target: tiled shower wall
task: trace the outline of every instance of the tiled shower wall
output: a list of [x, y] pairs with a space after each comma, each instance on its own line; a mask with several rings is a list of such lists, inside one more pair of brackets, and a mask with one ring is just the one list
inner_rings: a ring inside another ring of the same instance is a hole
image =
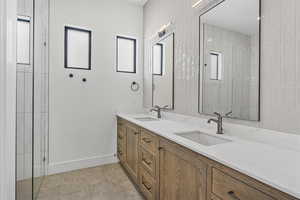
[[[280, 131], [297, 134], [300, 134], [300, 120], [299, 116], [300, 112], [300, 14], [298, 11], [300, 8], [300, 0], [261, 0], [262, 4], [262, 10], [261, 69], [261, 122], [255, 122], [233, 121], [234, 122]], [[159, 30], [161, 26], [172, 21], [175, 26], [175, 108], [174, 112], [187, 115], [200, 116], [198, 113], [198, 90], [199, 48], [199, 10], [191, 8], [197, 0], [150, 0], [144, 8], [144, 31], [145, 47], [144, 94], [144, 106], [147, 108], [151, 107], [151, 87], [152, 83], [151, 79], [149, 55], [149, 41], [154, 34]]]
[[[32, 108], [33, 82], [33, 49], [31, 44], [30, 51], [30, 65], [17, 64], [17, 179], [20, 180], [31, 179], [32, 175], [32, 146], [33, 142], [32, 131], [32, 123], [33, 117], [32, 112]], [[33, 33], [32, 35], [33, 28], [32, 24], [33, 10], [33, 0], [18, 0], [18, 15], [31, 17], [31, 33], [30, 40], [33, 41]]]

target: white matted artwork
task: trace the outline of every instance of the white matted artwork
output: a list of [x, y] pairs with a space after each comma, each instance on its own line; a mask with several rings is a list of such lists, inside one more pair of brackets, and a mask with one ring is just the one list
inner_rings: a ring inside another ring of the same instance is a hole
[[91, 70], [91, 32], [92, 31], [79, 28], [65, 26], [65, 68], [80, 69], [87, 70]]

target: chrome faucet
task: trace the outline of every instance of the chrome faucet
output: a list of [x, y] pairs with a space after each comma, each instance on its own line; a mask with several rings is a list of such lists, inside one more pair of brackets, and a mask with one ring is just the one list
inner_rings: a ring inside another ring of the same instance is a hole
[[161, 119], [161, 111], [167, 109], [168, 107], [168, 105], [162, 107], [155, 105], [157, 106], [153, 106], [155, 107], [151, 109], [150, 112], [154, 111], [157, 112], [157, 118], [160, 119]]
[[214, 112], [214, 113], [217, 117], [217, 119], [209, 119], [208, 122], [209, 123], [213, 122], [217, 123], [217, 134], [224, 134], [223, 129], [223, 117], [220, 113]]

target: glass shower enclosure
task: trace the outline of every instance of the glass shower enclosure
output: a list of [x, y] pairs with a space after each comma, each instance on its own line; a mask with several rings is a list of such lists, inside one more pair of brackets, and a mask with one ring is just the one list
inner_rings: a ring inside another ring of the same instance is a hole
[[16, 193], [17, 200], [32, 200], [38, 198], [38, 193], [44, 177], [47, 173], [48, 147], [48, 117], [49, 113], [48, 104], [48, 94], [49, 88], [48, 83], [49, 79], [48, 62], [48, 15], [49, 4], [48, 0], [18, 0], [17, 35], [17, 125], [17, 148], [17, 154], [16, 171], [17, 175], [16, 186]]

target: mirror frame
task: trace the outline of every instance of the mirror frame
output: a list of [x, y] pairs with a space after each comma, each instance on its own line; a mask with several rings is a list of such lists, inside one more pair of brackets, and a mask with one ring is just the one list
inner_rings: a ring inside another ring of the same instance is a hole
[[[158, 43], [159, 43], [170, 36], [173, 36], [173, 57], [172, 61], [173, 65], [173, 70], [172, 79], [173, 77], [172, 84], [172, 107], [170, 108], [165, 109], [168, 110], [174, 110], [175, 108], [175, 71], [175, 31], [173, 30], [171, 31], [170, 31], [161, 37], [157, 36], [151, 43], [151, 68], [152, 84], [151, 88], [152, 100], [152, 107], [154, 107], [154, 82], [153, 65], [153, 47]], [[160, 105], [163, 106], [165, 105]]]
[[[201, 54], [204, 54], [203, 49], [201, 46], [201, 36], [202, 32], [201, 23], [201, 17], [218, 6], [226, 1], [227, 0], [213, 0], [213, 1], [206, 4], [200, 12], [199, 19], [199, 62], [198, 83], [198, 112], [200, 115], [209, 116], [215, 116], [212, 114], [204, 113], [203, 110], [203, 90], [200, 91], [200, 90], [202, 86], [201, 79], [203, 82], [203, 73], [200, 73], [203, 71], [203, 67]], [[258, 64], [259, 62], [258, 71], [258, 107], [257, 120], [245, 119], [234, 117], [227, 116], [223, 117], [226, 118], [244, 121], [256, 122], [260, 122], [261, 120], [261, 67], [262, 47], [261, 43], [262, 29], [262, 0], [256, 0], [259, 1], [259, 14], [258, 18], [259, 28], [259, 43]]]

